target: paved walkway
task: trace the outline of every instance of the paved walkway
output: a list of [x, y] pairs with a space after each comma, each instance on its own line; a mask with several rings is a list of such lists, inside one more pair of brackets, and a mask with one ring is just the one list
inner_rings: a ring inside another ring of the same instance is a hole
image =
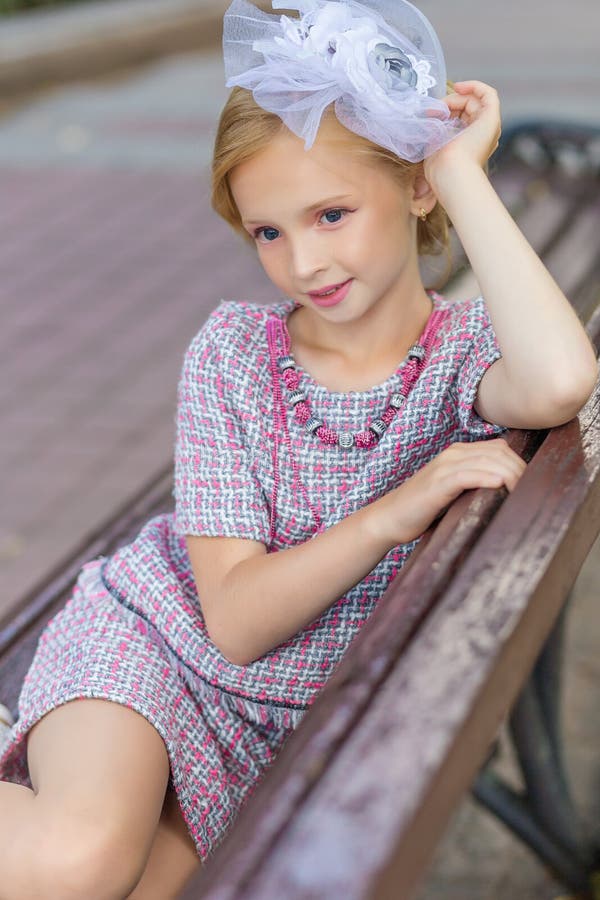
[[248, 252], [241, 271], [232, 272], [228, 258], [238, 242], [210, 210], [205, 166], [210, 154], [214, 122], [225, 93], [217, 58], [176, 57], [117, 82], [76, 86], [39, 99], [0, 122], [0, 215], [3, 237], [0, 247], [0, 299], [4, 324], [0, 341], [5, 377], [0, 388], [0, 468], [9, 473], [0, 514], [0, 569], [4, 589], [1, 607], [6, 610], [122, 502], [126, 502], [172, 455], [176, 381], [185, 347], [219, 297], [236, 297], [243, 283], [246, 297], [269, 299], [265, 278]]
[[[126, 502], [172, 456], [176, 382], [184, 349], [220, 297], [270, 301], [276, 296], [250, 256], [209, 209], [206, 171], [216, 116], [225, 96], [219, 56], [209, 53], [182, 55], [110, 79], [49, 91], [7, 111], [0, 121], [0, 306], [3, 324], [0, 346], [5, 376], [0, 385], [0, 470], [4, 474], [0, 518], [0, 617], [106, 519], [115, 507]], [[600, 7], [581, 0], [571, 2], [481, 4], [479, 0], [423, 0], [421, 6], [435, 23], [446, 46], [450, 73], [457, 78], [476, 76], [499, 85], [507, 121], [533, 115], [600, 121], [598, 35], [600, 31]], [[420, 900], [547, 900], [560, 891], [532, 857], [488, 818], [466, 802], [440, 851]], [[590, 819], [600, 813], [597, 755], [600, 727], [594, 706], [599, 672], [596, 650], [600, 627], [595, 605], [600, 549], [596, 548], [578, 585], [572, 624], [566, 714], [577, 793]]]

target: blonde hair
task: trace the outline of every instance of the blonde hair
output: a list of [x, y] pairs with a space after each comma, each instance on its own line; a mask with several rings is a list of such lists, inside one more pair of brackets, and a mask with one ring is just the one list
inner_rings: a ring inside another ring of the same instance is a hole
[[[212, 166], [212, 207], [238, 233], [248, 240], [253, 240], [243, 226], [230, 186], [229, 177], [234, 167], [248, 160], [267, 145], [278, 134], [287, 128], [276, 114], [266, 111], [256, 103], [251, 92], [243, 88], [234, 87], [224, 107], [219, 120], [215, 142]], [[346, 129], [338, 123], [340, 129], [345, 133], [343, 138], [353, 152], [384, 164], [402, 184], [422, 167], [422, 163], [411, 163], [399, 158], [392, 152]], [[435, 255], [444, 253], [449, 261], [449, 222], [446, 212], [438, 203], [428, 215], [426, 221], [417, 220], [417, 248], [420, 255]], [[335, 119], [333, 108], [329, 106], [322, 119]]]

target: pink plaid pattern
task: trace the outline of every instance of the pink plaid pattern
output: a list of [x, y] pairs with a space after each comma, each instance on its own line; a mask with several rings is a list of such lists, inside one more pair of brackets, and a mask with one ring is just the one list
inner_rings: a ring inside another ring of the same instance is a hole
[[[471, 441], [503, 433], [504, 429], [481, 420], [472, 408], [480, 378], [500, 353], [483, 299], [454, 303], [434, 294], [434, 310], [428, 325], [429, 355], [418, 381], [382, 439], [372, 450], [329, 446], [305, 432], [288, 409], [285, 441], [278, 435], [277, 486], [275, 482], [273, 389], [266, 326], [269, 315], [287, 318], [295, 304], [289, 299], [267, 307], [241, 302], [220, 303], [192, 343], [185, 357], [179, 389], [175, 459], [175, 513], [158, 516], [146, 524], [134, 541], [109, 558], [87, 564], [65, 609], [54, 618], [42, 636], [20, 698], [20, 717], [0, 761], [0, 777], [28, 784], [25, 750], [26, 733], [48, 710], [78, 697], [102, 697], [137, 710], [156, 727], [168, 747], [173, 781], [186, 821], [203, 859], [215, 848], [246, 798], [315, 697], [418, 541], [392, 549], [373, 571], [296, 636], [246, 667], [235, 666], [225, 659], [207, 635], [184, 541], [185, 534], [231, 536], [262, 541], [271, 553], [302, 542], [394, 488], [455, 440]], [[392, 393], [401, 390], [404, 360], [386, 381], [365, 392], [330, 392], [299, 366], [300, 386], [310, 398], [312, 411], [335, 429], [359, 431], [386, 408]]]

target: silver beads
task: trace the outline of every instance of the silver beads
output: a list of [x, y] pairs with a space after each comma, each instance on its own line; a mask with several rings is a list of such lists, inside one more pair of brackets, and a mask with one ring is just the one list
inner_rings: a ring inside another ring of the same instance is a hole
[[300, 402], [305, 401], [306, 397], [303, 391], [295, 389], [291, 392], [289, 396], [289, 401], [290, 405], [295, 406]]
[[311, 416], [306, 423], [305, 426], [306, 431], [311, 434], [315, 432], [320, 428], [323, 423], [320, 420], [313, 416]]
[[415, 358], [420, 361], [424, 359], [425, 355], [425, 349], [422, 345], [418, 344], [413, 344], [408, 351], [408, 357]]
[[387, 429], [387, 425], [382, 419], [376, 419], [371, 422], [369, 426], [369, 430], [373, 432], [379, 440], [381, 438]]
[[[389, 424], [382, 418], [374, 419], [367, 427], [367, 432], [338, 432], [330, 428], [320, 419], [310, 413], [309, 402], [304, 391], [300, 389], [297, 373], [292, 372], [283, 378], [288, 389], [288, 403], [294, 410], [296, 420], [300, 423], [308, 411], [310, 416], [303, 426], [306, 433], [315, 434], [321, 429], [321, 433], [317, 435], [324, 444], [338, 447], [343, 450], [354, 448], [366, 448], [374, 446], [386, 433]], [[410, 385], [404, 383], [400, 391], [393, 393], [388, 402], [385, 418], [392, 418], [390, 411], [396, 412], [402, 408], [413, 382], [418, 378], [420, 366], [408, 366]], [[296, 370], [295, 361], [290, 352], [276, 359], [279, 371], [283, 373], [287, 370]], [[424, 361], [426, 354], [426, 348], [416, 342], [408, 349], [408, 357], [419, 362]], [[308, 410], [299, 405], [305, 403]]]
[[295, 361], [291, 355], [286, 355], [281, 357], [277, 360], [280, 371], [284, 372], [283, 371], [289, 368], [295, 368]]

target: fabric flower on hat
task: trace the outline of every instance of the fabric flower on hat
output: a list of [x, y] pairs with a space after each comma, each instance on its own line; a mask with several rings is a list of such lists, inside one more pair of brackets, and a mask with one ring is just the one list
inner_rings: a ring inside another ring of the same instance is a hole
[[[405, 0], [394, 0], [411, 23], [404, 34], [389, 24], [378, 11], [378, 5], [389, 4], [389, 0], [368, 0], [367, 4], [354, 0], [294, 0], [301, 14], [296, 20], [284, 14], [278, 17], [263, 13], [244, 0], [235, 0], [225, 17], [224, 50], [228, 86], [237, 85], [251, 90], [257, 103], [265, 109], [277, 114], [292, 132], [303, 138], [307, 150], [313, 145], [324, 110], [333, 103], [337, 118], [346, 127], [411, 161], [419, 161], [453, 138], [462, 127], [456, 120], [451, 120], [448, 108], [441, 98], [445, 89], [445, 67], [437, 38], [424, 17]], [[284, 0], [274, 0], [273, 7], [284, 7]]]
[[379, 43], [370, 51], [370, 63], [373, 67], [371, 70], [374, 77], [378, 77], [379, 72], [385, 72], [385, 85], [387, 89], [399, 88], [405, 85], [415, 90], [420, 94], [425, 95], [437, 84], [436, 79], [430, 75], [431, 64], [425, 60], [418, 60], [413, 56], [387, 44]]
[[310, 58], [326, 77], [328, 73], [342, 85], [374, 99], [373, 95], [387, 105], [390, 90], [412, 88], [420, 94], [426, 94], [437, 82], [430, 74], [430, 64], [384, 42], [374, 19], [354, 14], [347, 3], [331, 2], [297, 20], [284, 16], [280, 18], [282, 34], [275, 37], [273, 42], [254, 41], [253, 49], [267, 55], [276, 55], [277, 51], [288, 60], [306, 61]]

